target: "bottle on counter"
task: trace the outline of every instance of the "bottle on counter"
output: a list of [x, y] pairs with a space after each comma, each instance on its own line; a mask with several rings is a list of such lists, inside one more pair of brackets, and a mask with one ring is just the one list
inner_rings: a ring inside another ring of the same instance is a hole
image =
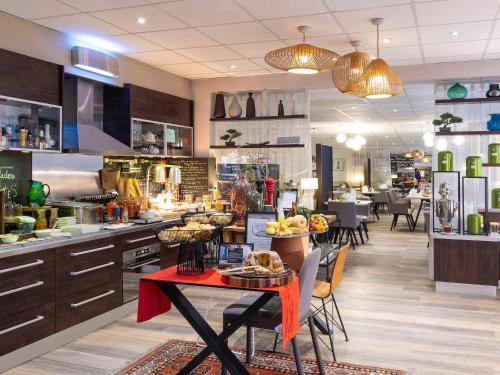
[[124, 224], [128, 224], [129, 222], [129, 214], [128, 210], [127, 205], [124, 205], [122, 211], [122, 223]]

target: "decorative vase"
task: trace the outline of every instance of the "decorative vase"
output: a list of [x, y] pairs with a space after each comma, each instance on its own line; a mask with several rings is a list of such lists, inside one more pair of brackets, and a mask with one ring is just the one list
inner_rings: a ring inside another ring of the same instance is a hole
[[236, 95], [234, 95], [231, 103], [229, 107], [229, 111], [228, 112], [230, 117], [233, 118], [238, 118], [240, 117], [242, 113], [242, 109], [239, 103]]
[[242, 173], [237, 181], [233, 185], [231, 191], [231, 210], [235, 212], [236, 218], [235, 225], [241, 227], [245, 227], [245, 220], [247, 208], [246, 204], [247, 200], [247, 196], [249, 189], [249, 185], [243, 173]]
[[58, 219], [58, 208], [54, 207], [52, 207], [50, 211], [49, 226], [51, 228], [53, 228], [55, 225]]
[[226, 117], [226, 113], [224, 99], [224, 95], [221, 93], [217, 93], [215, 97], [214, 117], [217, 118], [224, 118]]
[[278, 112], [278, 117], [283, 117], [285, 116], [284, 111], [284, 106], [281, 99], [280, 101], [279, 99]]
[[490, 131], [495, 131], [500, 130], [500, 113], [496, 113], [498, 114], [490, 114], [491, 118], [487, 123], [487, 129]]
[[489, 87], [488, 91], [486, 93], [486, 97], [496, 97], [500, 96], [500, 88], [499, 84], [490, 84]]
[[452, 86], [448, 89], [447, 94], [449, 99], [461, 99], [465, 98], [468, 94], [467, 90], [464, 86], [457, 82]]
[[255, 118], [256, 116], [255, 102], [252, 96], [253, 94], [253, 92], [248, 92], [248, 97], [246, 105], [246, 118]]

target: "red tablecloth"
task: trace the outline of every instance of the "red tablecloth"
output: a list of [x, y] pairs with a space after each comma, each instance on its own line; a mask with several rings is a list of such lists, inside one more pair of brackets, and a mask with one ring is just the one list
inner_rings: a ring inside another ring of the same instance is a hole
[[[137, 322], [143, 322], [161, 314], [167, 312], [171, 309], [171, 302], [154, 281], [159, 281], [170, 282], [176, 284], [185, 284], [212, 287], [235, 288], [222, 282], [220, 276], [216, 270], [206, 270], [204, 274], [197, 276], [180, 276], [176, 274], [176, 265], [153, 274], [148, 275], [140, 280], [138, 306]], [[299, 282], [297, 276], [294, 281], [286, 286], [269, 288], [251, 289], [259, 291], [274, 291], [279, 293], [282, 305], [282, 322], [283, 348], [285, 348], [287, 343], [294, 337], [299, 328], [298, 314], [299, 294]]]

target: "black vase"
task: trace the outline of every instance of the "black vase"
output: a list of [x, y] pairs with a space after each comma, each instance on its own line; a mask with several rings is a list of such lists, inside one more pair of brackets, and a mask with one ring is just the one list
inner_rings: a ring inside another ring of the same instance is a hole
[[499, 84], [491, 84], [489, 85], [489, 89], [486, 93], [486, 96], [489, 97], [496, 97], [500, 96], [500, 89]]
[[282, 100], [279, 101], [278, 110], [278, 117], [283, 117], [285, 116], [284, 111], [284, 106], [282, 102]]
[[256, 116], [255, 106], [255, 102], [252, 96], [253, 94], [253, 92], [249, 92], [248, 94], [249, 96], [247, 100], [246, 107], [246, 117], [249, 118], [255, 118]]
[[215, 99], [214, 117], [217, 118], [225, 118], [226, 116], [224, 97], [222, 93], [217, 93]]

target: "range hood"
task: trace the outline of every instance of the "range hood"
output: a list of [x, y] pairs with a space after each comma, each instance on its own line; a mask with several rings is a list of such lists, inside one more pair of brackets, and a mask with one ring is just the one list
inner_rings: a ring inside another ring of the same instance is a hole
[[134, 155], [134, 150], [127, 146], [103, 131], [103, 84], [78, 77], [66, 75], [64, 79], [63, 124], [63, 152], [115, 156], [129, 156]]

